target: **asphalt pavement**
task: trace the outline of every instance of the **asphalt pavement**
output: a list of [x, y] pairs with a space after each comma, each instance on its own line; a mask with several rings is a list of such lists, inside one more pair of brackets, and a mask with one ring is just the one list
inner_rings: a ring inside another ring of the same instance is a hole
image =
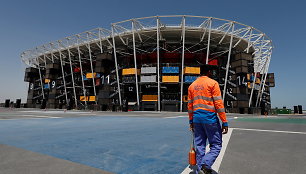
[[[8, 109], [0, 108], [0, 173], [10, 174], [21, 173], [55, 173], [136, 173], [149, 173], [174, 174], [183, 172], [188, 165], [188, 153], [191, 134], [188, 130], [188, 122], [187, 113], [157, 112], [99, 112], [52, 110], [20, 109]], [[223, 149], [224, 153], [219, 156], [219, 163], [216, 172], [222, 174], [256, 174], [260, 173], [269, 174], [298, 174], [305, 173], [306, 169], [305, 163], [306, 155], [306, 116], [300, 115], [292, 115], [270, 116], [266, 117], [254, 115], [228, 114], [230, 128], [233, 128], [226, 145]]]

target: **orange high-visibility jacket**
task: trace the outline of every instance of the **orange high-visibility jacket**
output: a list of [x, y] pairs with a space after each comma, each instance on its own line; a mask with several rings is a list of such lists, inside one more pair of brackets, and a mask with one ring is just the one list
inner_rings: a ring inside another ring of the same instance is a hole
[[223, 123], [223, 126], [228, 126], [223, 102], [220, 89], [218, 82], [206, 76], [201, 76], [190, 85], [188, 89], [188, 109], [189, 119], [190, 123], [214, 123], [218, 121], [217, 114], [215, 113], [218, 113], [220, 119]]

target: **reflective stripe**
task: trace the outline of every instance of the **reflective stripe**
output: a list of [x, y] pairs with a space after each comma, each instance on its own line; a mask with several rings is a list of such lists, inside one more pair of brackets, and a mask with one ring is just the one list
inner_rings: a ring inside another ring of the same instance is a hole
[[215, 110], [215, 107], [213, 106], [211, 106], [203, 104], [197, 104], [193, 106], [193, 109], [200, 108], [204, 108], [212, 110]]
[[213, 99], [212, 98], [199, 95], [197, 96], [196, 97], [195, 95], [194, 100], [201, 99], [208, 101], [213, 101]]
[[[212, 98], [203, 96], [197, 95], [199, 96], [195, 96], [194, 99], [190, 100], [188, 100], [188, 103], [193, 103], [195, 99], [196, 100], [201, 99], [207, 101], [211, 101], [212, 102], [215, 100]], [[221, 96], [220, 98], [222, 99]], [[218, 100], [220, 99], [215, 99]]]
[[192, 110], [188, 110], [188, 113], [193, 113], [193, 111]]
[[215, 110], [219, 113], [221, 112], [225, 112], [225, 108], [223, 108]]
[[216, 100], [214, 101], [218, 100], [222, 100], [222, 97], [220, 96], [216, 96], [218, 97], [213, 97], [213, 100]]

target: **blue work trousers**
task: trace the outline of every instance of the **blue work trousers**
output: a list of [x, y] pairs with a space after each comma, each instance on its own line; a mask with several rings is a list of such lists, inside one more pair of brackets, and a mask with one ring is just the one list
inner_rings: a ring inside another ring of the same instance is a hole
[[[218, 121], [217, 123], [208, 124], [204, 123], [194, 123], [194, 128], [195, 144], [196, 152], [197, 164], [200, 170], [201, 169], [203, 164], [206, 168], [211, 169], [211, 167], [220, 153], [222, 146], [222, 130], [220, 125]], [[207, 140], [210, 146], [210, 150], [209, 152], [205, 152]]]

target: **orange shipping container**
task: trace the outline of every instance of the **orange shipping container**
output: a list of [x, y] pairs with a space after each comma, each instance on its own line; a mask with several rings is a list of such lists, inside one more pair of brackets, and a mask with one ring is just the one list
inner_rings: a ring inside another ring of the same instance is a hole
[[[136, 73], [135, 68], [126, 68], [128, 69], [123, 69], [122, 71], [122, 75], [134, 75]], [[140, 69], [137, 69], [137, 74], [140, 74]]]
[[158, 101], [158, 95], [143, 95], [142, 97], [142, 101]]
[[162, 82], [170, 83], [174, 83], [179, 82], [179, 76], [162, 76]]
[[96, 73], [87, 73], [86, 76], [87, 79], [96, 78]]
[[96, 101], [96, 97], [94, 96], [85, 96], [87, 97], [83, 96], [80, 96], [80, 101]]
[[96, 96], [89, 96], [89, 101], [96, 101]]
[[80, 101], [88, 101], [88, 96], [84, 97], [86, 96], [80, 96]]
[[200, 67], [185, 67], [184, 70], [184, 74], [200, 74]]
[[45, 83], [50, 83], [50, 79], [45, 79]]

